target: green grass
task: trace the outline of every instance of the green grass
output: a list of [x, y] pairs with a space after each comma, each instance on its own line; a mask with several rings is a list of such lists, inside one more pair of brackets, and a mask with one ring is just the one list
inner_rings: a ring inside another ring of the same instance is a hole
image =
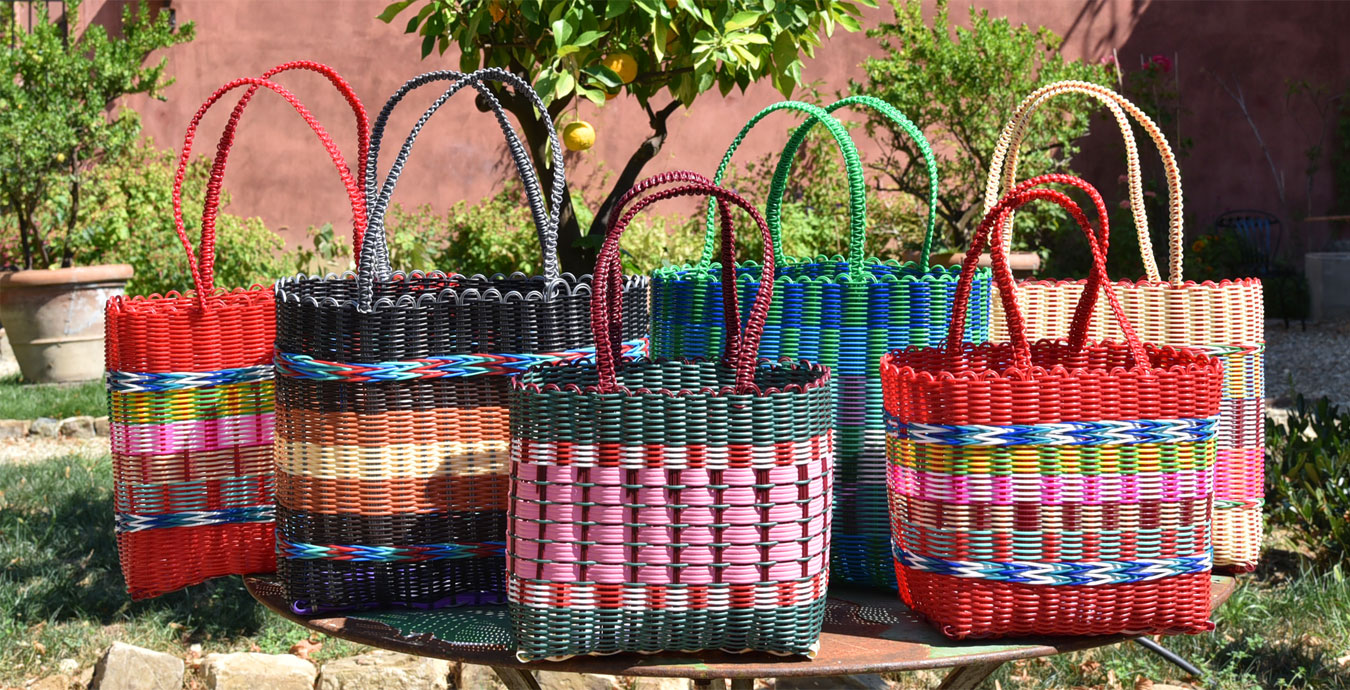
[[106, 391], [103, 382], [98, 380], [75, 384], [33, 384], [23, 383], [17, 374], [0, 378], [0, 419], [34, 419], [41, 417], [63, 418], [86, 415], [98, 417], [107, 415]]
[[[111, 460], [74, 456], [17, 465], [0, 465], [0, 687], [54, 674], [61, 658], [73, 658], [88, 667], [114, 639], [181, 655], [198, 642], [205, 652], [249, 650], [283, 653], [310, 633], [270, 613], [251, 599], [237, 578], [223, 578], [149, 601], [130, 602], [119, 570], [112, 524]], [[1211, 672], [1204, 687], [1222, 690], [1257, 688], [1350, 688], [1350, 577], [1338, 569], [1314, 569], [1305, 556], [1283, 549], [1268, 550], [1263, 565], [1218, 613], [1216, 631], [1204, 635], [1168, 638], [1164, 644]], [[1190, 679], [1133, 643], [1008, 665], [986, 687], [1013, 690], [1051, 688], [1132, 689], [1137, 678], [1182, 684]], [[313, 658], [320, 660], [357, 653], [361, 646], [318, 636], [325, 644]], [[933, 673], [895, 675], [903, 689], [932, 687]]]
[[[204, 652], [250, 650], [254, 644], [264, 652], [283, 653], [310, 632], [267, 612], [248, 595], [238, 578], [223, 578], [155, 599], [134, 603], [128, 598], [119, 568], [113, 526], [111, 459], [73, 456], [19, 465], [0, 465], [0, 686], [23, 685], [25, 680], [53, 674], [62, 658], [74, 658], [83, 666], [92, 665], [100, 652], [115, 640], [183, 655], [191, 644], [200, 643]], [[326, 637], [323, 648], [312, 657], [316, 660], [352, 654], [361, 647]]]

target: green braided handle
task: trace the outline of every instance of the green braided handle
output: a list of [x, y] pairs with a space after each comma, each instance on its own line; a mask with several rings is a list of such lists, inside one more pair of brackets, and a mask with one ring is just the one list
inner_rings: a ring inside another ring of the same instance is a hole
[[[843, 126], [823, 109], [817, 106], [797, 101], [784, 101], [769, 106], [754, 116], [737, 135], [724, 155], [714, 178], [714, 184], [720, 184], [735, 152], [743, 140], [757, 123], [769, 115], [780, 110], [796, 110], [811, 116], [812, 120], [824, 123], [844, 156], [849, 186], [850, 230], [849, 255], [850, 271], [860, 273], [864, 270], [865, 244], [866, 195], [862, 164], [852, 140]], [[714, 241], [717, 234], [716, 205], [710, 202], [708, 208], [705, 241], [699, 265], [703, 268], [709, 267], [712, 261]], [[783, 253], [780, 242], [774, 241], [775, 262], [780, 266], [787, 264], [787, 259]], [[775, 238], [781, 234], [776, 220], [771, 222], [771, 230]]]
[[[847, 106], [860, 105], [872, 108], [898, 126], [914, 140], [925, 162], [929, 184], [928, 211], [925, 234], [919, 264], [926, 271], [929, 267], [929, 258], [936, 231], [936, 211], [938, 195], [938, 177], [934, 154], [926, 138], [915, 124], [892, 105], [875, 97], [862, 95], [844, 98], [823, 109], [830, 113]], [[795, 130], [781, 155], [773, 178], [765, 215], [770, 227], [776, 247], [781, 247], [781, 211], [782, 199], [795, 155], [818, 120], [813, 116]], [[854, 262], [850, 256], [850, 266]]]

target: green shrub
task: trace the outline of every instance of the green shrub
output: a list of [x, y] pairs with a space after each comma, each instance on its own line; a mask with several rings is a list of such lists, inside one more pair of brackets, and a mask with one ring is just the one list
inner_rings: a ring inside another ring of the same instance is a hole
[[[143, 141], [120, 156], [93, 168], [86, 180], [79, 227], [92, 248], [87, 257], [91, 263], [125, 262], [134, 266], [135, 274], [127, 287], [128, 294], [139, 295], [191, 290], [192, 283], [184, 250], [174, 228], [172, 217], [172, 190], [177, 158], [171, 151], [159, 150]], [[258, 219], [220, 213], [217, 219], [216, 286], [228, 288], [270, 283], [290, 272], [291, 262], [281, 256], [285, 243]], [[203, 157], [189, 163], [184, 182], [184, 218], [188, 236], [196, 251], [199, 242], [201, 206], [211, 163]], [[222, 193], [221, 208], [228, 207], [229, 193]]]
[[[490, 274], [520, 271], [534, 276], [542, 272], [542, 249], [520, 182], [510, 178], [497, 193], [475, 204], [461, 200], [442, 214], [427, 203], [408, 210], [395, 202], [385, 218], [391, 263], [398, 270], [438, 270], [468, 274]], [[679, 223], [666, 216], [644, 213], [634, 220], [622, 241], [625, 270], [632, 273], [649, 273], [657, 267], [696, 258], [702, 234], [694, 235], [691, 221]], [[353, 269], [351, 247], [344, 237], [336, 236], [331, 224], [308, 230], [313, 249], [303, 248], [294, 254], [291, 260], [298, 272], [313, 273], [335, 272]], [[589, 225], [590, 211], [578, 195], [574, 202], [584, 228]]]
[[1289, 528], [1298, 542], [1312, 550], [1318, 559], [1328, 564], [1350, 561], [1350, 412], [1334, 406], [1325, 398], [1311, 403], [1299, 394], [1287, 420], [1280, 423], [1267, 419], [1266, 442], [1270, 457], [1267, 468], [1266, 514], [1271, 523]]

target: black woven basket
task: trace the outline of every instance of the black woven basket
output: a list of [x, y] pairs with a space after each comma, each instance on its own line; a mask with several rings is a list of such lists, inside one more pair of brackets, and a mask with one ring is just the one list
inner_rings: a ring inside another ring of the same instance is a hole
[[[541, 101], [527, 83], [501, 69], [486, 69], [467, 75], [449, 71], [427, 73], [409, 81], [388, 100], [373, 127], [366, 187], [371, 223], [355, 274], [290, 278], [277, 285], [277, 434], [279, 574], [296, 611], [385, 606], [431, 607], [504, 602], [504, 547], [509, 461], [508, 379], [532, 364], [580, 359], [593, 353], [590, 319], [591, 277], [560, 273], [556, 251], [558, 215], [565, 190], [561, 147]], [[395, 273], [390, 266], [383, 223], [389, 200], [418, 133], [444, 102], [468, 85], [476, 89], [496, 115], [524, 185], [543, 251], [544, 275], [464, 275], [435, 272]], [[525, 147], [486, 82], [503, 82], [532, 100], [548, 126], [556, 173], [547, 206]], [[424, 113], [408, 136], [382, 185], [376, 179], [379, 144], [391, 110], [412, 90], [439, 80], [455, 82]], [[624, 351], [646, 353], [648, 279], [634, 276], [624, 281]]]

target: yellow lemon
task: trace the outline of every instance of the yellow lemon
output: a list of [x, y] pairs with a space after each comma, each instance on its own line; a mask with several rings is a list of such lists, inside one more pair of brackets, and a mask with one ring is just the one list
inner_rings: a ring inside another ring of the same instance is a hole
[[585, 121], [576, 121], [565, 125], [563, 134], [564, 144], [567, 149], [573, 151], [586, 151], [595, 144], [595, 131], [591, 124]]
[[627, 84], [632, 82], [637, 75], [638, 69], [636, 60], [630, 55], [626, 53], [618, 53], [606, 56], [602, 63], [607, 68], [614, 72], [619, 76], [622, 83]]

